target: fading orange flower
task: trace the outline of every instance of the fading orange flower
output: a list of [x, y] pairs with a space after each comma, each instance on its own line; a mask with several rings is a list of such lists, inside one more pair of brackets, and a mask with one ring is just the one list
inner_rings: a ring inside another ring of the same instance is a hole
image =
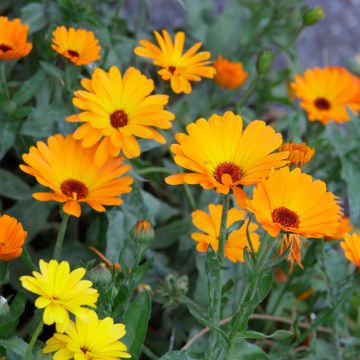
[[307, 146], [305, 143], [295, 144], [297, 143], [285, 143], [287, 144], [283, 144], [280, 148], [279, 151], [288, 151], [289, 153], [289, 159], [290, 165], [301, 167], [305, 164], [311, 161], [315, 153], [315, 149]]
[[0, 19], [0, 60], [11, 60], [20, 58], [24, 57], [28, 55], [32, 49], [32, 43], [28, 42], [27, 41], [28, 32], [29, 26], [22, 24], [20, 19], [9, 20], [7, 17], [1, 16]]
[[174, 116], [171, 112], [165, 110], [164, 106], [168, 103], [169, 96], [160, 94], [150, 95], [154, 89], [154, 82], [146, 77], [138, 70], [132, 67], [122, 75], [117, 67], [113, 66], [109, 72], [96, 68], [91, 79], [83, 79], [81, 83], [85, 90], [76, 91], [73, 100], [75, 106], [83, 111], [79, 114], [66, 117], [67, 122], [84, 122], [74, 133], [75, 138], [82, 141], [82, 147], [90, 147], [99, 142], [100, 144], [95, 154], [95, 163], [101, 165], [110, 157], [117, 157], [121, 150], [127, 158], [140, 157], [140, 146], [136, 137], [157, 141], [162, 144], [166, 143], [166, 139], [155, 129], [169, 129]]
[[123, 165], [124, 158], [109, 159], [101, 167], [94, 165], [94, 158], [98, 145], [87, 148], [82, 147], [80, 141], [75, 140], [71, 135], [64, 137], [58, 134], [48, 138], [47, 144], [41, 141], [37, 142], [36, 147], [31, 147], [28, 154], [23, 155], [23, 159], [26, 165], [19, 165], [23, 171], [35, 177], [40, 184], [49, 188], [53, 192], [40, 192], [32, 194], [35, 199], [41, 201], [56, 201], [64, 204], [63, 208], [65, 213], [78, 217], [81, 215], [81, 203], [86, 203], [95, 210], [101, 212], [105, 211], [104, 205], [120, 205], [123, 201], [117, 196], [130, 192], [133, 179], [129, 176], [121, 176], [131, 169], [130, 165]]
[[[195, 226], [203, 232], [194, 232], [191, 236], [197, 243], [196, 249], [200, 252], [207, 252], [209, 245], [216, 251], [218, 250], [221, 219], [223, 206], [221, 205], [210, 204], [208, 207], [209, 213], [202, 210], [197, 210], [192, 213], [192, 221]], [[245, 247], [251, 252], [250, 244], [248, 242], [246, 231], [247, 227], [249, 226], [250, 237], [255, 251], [257, 251], [260, 244], [259, 239], [259, 235], [255, 232], [258, 227], [255, 223], [250, 223], [248, 226], [249, 219], [248, 218], [239, 229], [231, 231], [225, 244], [224, 253], [227, 258], [233, 262], [243, 262], [244, 258], [243, 251]], [[246, 214], [244, 210], [240, 210], [236, 208], [232, 208], [228, 211], [228, 215], [226, 227], [228, 229], [235, 223], [244, 219]]]
[[349, 218], [345, 216], [341, 216], [339, 224], [335, 233], [330, 235], [326, 235], [325, 238], [327, 240], [338, 240], [343, 238], [345, 234], [351, 232], [354, 228], [350, 222], [350, 220]]
[[171, 145], [171, 150], [174, 154], [174, 160], [180, 166], [191, 171], [169, 176], [165, 180], [169, 185], [188, 184], [199, 184], [206, 189], [211, 189], [215, 188], [218, 193], [227, 194], [232, 190], [238, 204], [242, 207], [247, 196], [240, 186], [256, 184], [263, 178], [268, 176], [272, 168], [276, 168], [286, 165], [288, 152], [273, 152], [282, 144], [282, 135], [269, 126], [263, 120], [253, 120], [243, 131], [243, 122], [241, 117], [229, 111], [220, 116], [214, 114], [207, 120], [202, 118], [186, 126], [187, 134], [181, 133], [176, 134], [175, 138], [178, 143]]
[[354, 234], [345, 234], [344, 237], [344, 241], [341, 242], [341, 246], [345, 253], [345, 257], [351, 262], [353, 262], [356, 266], [360, 268], [360, 234], [356, 233], [352, 233]]
[[0, 260], [5, 261], [11, 260], [21, 256], [24, 243], [27, 236], [27, 232], [23, 228], [22, 224], [18, 222], [15, 218], [7, 215], [2, 215], [0, 218]]
[[140, 40], [140, 46], [134, 49], [135, 54], [143, 57], [153, 59], [153, 64], [161, 68], [158, 73], [164, 81], [170, 80], [171, 87], [174, 92], [178, 94], [183, 92], [189, 94], [192, 90], [191, 81], [200, 81], [202, 77], [213, 78], [215, 74], [215, 69], [211, 64], [210, 58], [211, 54], [206, 51], [197, 53], [202, 44], [200, 41], [195, 44], [187, 51], [183, 55], [185, 36], [184, 32], [177, 32], [173, 42], [167, 30], [162, 30], [162, 36], [159, 32], [154, 31], [155, 37], [159, 46], [154, 45], [153, 43], [147, 40]]
[[214, 81], [219, 85], [225, 88], [234, 89], [239, 87], [247, 80], [248, 74], [243, 68], [242, 63], [238, 62], [233, 62], [227, 59], [225, 59], [220, 55], [217, 60], [213, 63], [216, 70], [216, 75], [215, 73]]
[[290, 272], [292, 272], [295, 261], [302, 270], [303, 266], [301, 262], [301, 249], [300, 236], [297, 234], [293, 234], [289, 233], [291, 234], [284, 234], [282, 238], [280, 250], [280, 254], [281, 254], [291, 245], [291, 249], [287, 257], [287, 259], [290, 263]]
[[68, 29], [64, 26], [58, 26], [53, 32], [52, 44], [51, 47], [56, 51], [75, 65], [80, 66], [89, 64], [100, 59], [100, 52], [101, 48], [98, 40], [93, 32], [82, 29], [76, 29], [72, 27]]
[[340, 218], [339, 215], [340, 207], [338, 206], [332, 193], [326, 191], [326, 184], [320, 180], [313, 181], [312, 176], [302, 173], [299, 168], [290, 171], [288, 166], [275, 171], [272, 171], [268, 179], [263, 179], [254, 190], [253, 195], [253, 199], [247, 202], [247, 206], [248, 210], [254, 213], [257, 220], [272, 237], [278, 236], [281, 231], [298, 234], [306, 237], [319, 238], [329, 234], [334, 234], [337, 230]]
[[300, 105], [308, 114], [309, 121], [319, 121], [326, 125], [331, 120], [338, 123], [342, 123], [350, 120], [347, 110], [347, 107], [357, 114], [360, 108], [360, 84], [357, 78], [343, 67], [331, 67], [309, 69], [305, 71], [304, 76], [296, 75], [294, 80], [291, 86], [297, 96], [300, 100]]

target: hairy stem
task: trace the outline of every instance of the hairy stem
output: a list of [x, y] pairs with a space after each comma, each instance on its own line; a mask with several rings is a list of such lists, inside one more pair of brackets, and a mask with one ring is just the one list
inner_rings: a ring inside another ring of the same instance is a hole
[[36, 341], [41, 332], [43, 328], [43, 322], [42, 318], [41, 318], [32, 336], [29, 344], [24, 357], [24, 360], [29, 360], [31, 357], [32, 351]]
[[64, 239], [68, 221], [69, 219], [69, 215], [64, 213], [58, 234], [54, 250], [53, 254], [53, 258], [57, 260], [59, 260], [61, 256], [61, 253]]

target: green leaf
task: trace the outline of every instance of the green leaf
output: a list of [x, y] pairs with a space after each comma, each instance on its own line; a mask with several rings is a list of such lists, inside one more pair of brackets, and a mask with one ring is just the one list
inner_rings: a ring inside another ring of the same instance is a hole
[[7, 350], [6, 355], [7, 360], [23, 360], [28, 344], [23, 340], [17, 337], [13, 337], [7, 340], [1, 339], [0, 340], [0, 346], [3, 346]]
[[140, 355], [142, 346], [144, 342], [145, 337], [151, 312], [151, 300], [150, 296], [148, 292], [142, 292], [130, 306], [125, 316], [124, 321], [126, 328], [126, 334], [124, 338], [124, 342], [127, 346], [133, 358], [138, 359]]
[[11, 199], [20, 200], [31, 199], [31, 188], [19, 177], [10, 172], [0, 168], [0, 176], [1, 180], [0, 185], [0, 195]]
[[8, 283], [9, 279], [9, 273], [8, 266], [8, 262], [4, 261], [0, 261], [0, 287], [5, 284]]
[[230, 350], [227, 360], [270, 360], [270, 357], [259, 347], [253, 344], [249, 343], [245, 341], [240, 341], [242, 342], [235, 343]]
[[272, 286], [273, 281], [273, 277], [272, 273], [266, 272], [268, 273], [263, 273], [259, 281], [257, 290], [256, 294], [256, 298], [255, 300], [259, 303], [266, 297], [270, 290]]
[[275, 339], [276, 340], [282, 340], [287, 339], [294, 336], [294, 333], [290, 331], [284, 330], [277, 330], [272, 334], [268, 337]]
[[250, 331], [244, 331], [237, 334], [236, 338], [253, 339], [258, 340], [265, 339], [268, 337], [267, 335], [260, 332], [254, 331], [248, 330]]
[[55, 66], [51, 64], [44, 61], [40, 61], [40, 64], [43, 69], [50, 75], [63, 81], [64, 75], [63, 71]]
[[12, 121], [6, 117], [6, 116], [1, 113], [0, 114], [0, 159], [4, 156], [9, 149], [13, 146], [15, 141], [16, 133], [18, 130], [19, 125], [16, 121]]
[[203, 359], [203, 357], [199, 357], [194, 355], [196, 354], [191, 354], [186, 351], [172, 351], [163, 355], [159, 360], [192, 360]]
[[24, 23], [29, 25], [29, 33], [33, 33], [42, 29], [46, 26], [47, 22], [47, 19], [44, 13], [44, 5], [40, 3], [31, 3], [21, 8], [22, 20]]

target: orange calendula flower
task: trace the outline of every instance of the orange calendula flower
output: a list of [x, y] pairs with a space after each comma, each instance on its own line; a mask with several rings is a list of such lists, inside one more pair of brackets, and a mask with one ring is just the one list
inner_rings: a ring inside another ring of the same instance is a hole
[[307, 146], [305, 143], [295, 144], [297, 143], [286, 143], [288, 144], [284, 144], [280, 147], [279, 151], [288, 151], [289, 153], [289, 159], [290, 165], [301, 167], [305, 164], [311, 161], [315, 153], [315, 149]]
[[341, 246], [343, 249], [345, 253], [345, 257], [351, 262], [353, 262], [356, 266], [360, 268], [360, 234], [356, 233], [352, 233], [354, 234], [345, 234], [344, 237], [344, 241], [341, 242]]
[[272, 171], [268, 179], [263, 179], [254, 190], [253, 195], [253, 199], [247, 202], [247, 206], [248, 210], [254, 213], [257, 220], [271, 236], [276, 237], [282, 231], [302, 235], [306, 237], [319, 238], [336, 232], [340, 218], [339, 215], [340, 208], [336, 203], [334, 195], [330, 192], [326, 192], [326, 184], [320, 180], [313, 181], [312, 176], [302, 173], [299, 168], [290, 171], [288, 167], [285, 167], [276, 171]]
[[185, 37], [184, 32], [177, 32], [173, 42], [168, 32], [164, 29], [161, 34], [155, 31], [153, 32], [158, 43], [158, 47], [148, 40], [140, 40], [140, 46], [134, 49], [135, 54], [143, 57], [153, 59], [153, 64], [161, 68], [158, 73], [163, 80], [170, 80], [171, 87], [174, 92], [178, 94], [183, 92], [189, 94], [192, 90], [191, 81], [200, 81], [202, 77], [210, 78], [214, 77], [216, 70], [211, 64], [210, 58], [211, 56], [210, 52], [204, 51], [198, 53], [199, 48], [203, 45], [200, 41], [194, 44], [187, 52], [183, 53]]
[[347, 112], [347, 108], [351, 109], [356, 114], [360, 108], [360, 91], [359, 82], [357, 78], [345, 69], [340, 67], [327, 67], [325, 68], [317, 68], [306, 70], [304, 75], [296, 75], [294, 81], [291, 86], [295, 93], [296, 97], [300, 99], [300, 105], [308, 114], [309, 121], [319, 121], [326, 125], [331, 120], [338, 123], [342, 123], [351, 120]]
[[[208, 207], [209, 209], [209, 213], [202, 210], [197, 210], [192, 213], [192, 221], [195, 226], [203, 232], [203, 233], [198, 232], [192, 233], [192, 239], [198, 242], [196, 247], [199, 252], [206, 252], [209, 245], [216, 251], [218, 250], [221, 219], [223, 206], [221, 205], [210, 204]], [[233, 262], [243, 262], [244, 258], [243, 251], [246, 246], [250, 252], [251, 250], [250, 245], [247, 238], [246, 229], [249, 226], [250, 237], [255, 251], [257, 251], [260, 244], [259, 239], [259, 235], [255, 232], [258, 227], [255, 223], [249, 223], [248, 218], [238, 230], [233, 230], [229, 235], [225, 244], [224, 253], [227, 258]], [[235, 223], [244, 219], [246, 214], [244, 210], [239, 210], [236, 208], [231, 208], [228, 213], [227, 223], [226, 227], [229, 228]]]
[[280, 147], [282, 140], [282, 135], [275, 132], [271, 126], [267, 126], [265, 122], [260, 120], [253, 120], [243, 131], [243, 122], [241, 117], [231, 112], [226, 112], [223, 116], [213, 115], [207, 120], [202, 118], [186, 126], [187, 134], [179, 133], [174, 136], [178, 143], [171, 145], [171, 150], [174, 154], [174, 159], [177, 164], [191, 172], [168, 176], [165, 180], [169, 185], [188, 184], [199, 184], [206, 189], [211, 189], [215, 188], [218, 193], [226, 194], [233, 190], [237, 203], [242, 207], [247, 196], [240, 186], [257, 184], [263, 177], [268, 176], [272, 168], [283, 167], [287, 162], [288, 152], [273, 152]]
[[300, 236], [297, 234], [284, 234], [282, 238], [280, 250], [280, 254], [281, 254], [291, 245], [291, 249], [287, 257], [287, 259], [290, 263], [290, 271], [291, 273], [293, 268], [295, 261], [301, 269], [303, 269], [303, 265], [301, 263], [301, 243]]
[[225, 59], [220, 55], [217, 60], [213, 63], [216, 70], [216, 75], [215, 73], [214, 81], [219, 85], [225, 88], [232, 89], [238, 88], [246, 81], [248, 74], [243, 68], [242, 63], [238, 62], [233, 62], [227, 59]]
[[22, 224], [18, 222], [15, 218], [7, 215], [2, 215], [0, 218], [0, 260], [3, 261], [11, 260], [21, 256], [24, 243], [27, 236], [27, 232], [23, 228]]
[[100, 50], [101, 48], [98, 40], [93, 32], [82, 29], [76, 29], [72, 27], [68, 29], [63, 26], [59, 26], [53, 31], [52, 48], [75, 65], [80, 66], [89, 64], [100, 59]]
[[0, 60], [11, 60], [20, 58], [24, 57], [28, 55], [32, 49], [32, 43], [28, 42], [27, 41], [28, 32], [29, 26], [22, 24], [20, 19], [9, 20], [7, 17], [1, 16], [0, 19]]
[[51, 189], [53, 192], [40, 192], [32, 194], [35, 199], [41, 201], [55, 201], [64, 203], [63, 209], [65, 213], [78, 217], [81, 215], [81, 203], [86, 203], [95, 210], [101, 212], [105, 211], [104, 205], [120, 205], [123, 201], [117, 196], [130, 192], [133, 179], [129, 176], [121, 176], [131, 169], [130, 165], [123, 165], [124, 158], [109, 159], [101, 167], [94, 165], [94, 157], [98, 147], [97, 145], [87, 148], [82, 147], [80, 141], [75, 140], [71, 135], [64, 137], [58, 134], [48, 138], [48, 144], [38, 141], [36, 147], [31, 147], [28, 154], [23, 155], [23, 159], [26, 165], [19, 165], [23, 171], [35, 177], [39, 183]]
[[150, 95], [154, 89], [154, 82], [146, 77], [138, 70], [132, 67], [127, 70], [122, 77], [118, 68], [114, 66], [107, 72], [99, 68], [94, 71], [92, 79], [83, 79], [81, 83], [85, 90], [76, 91], [73, 104], [83, 111], [79, 114], [70, 116], [66, 120], [72, 122], [85, 122], [74, 133], [75, 138], [82, 141], [82, 146], [89, 147], [100, 141], [100, 144], [95, 154], [95, 163], [101, 165], [110, 157], [117, 157], [121, 150], [127, 158], [140, 157], [140, 146], [135, 136], [142, 138], [156, 141], [162, 144], [166, 143], [165, 138], [153, 128], [164, 129], [171, 128], [174, 115], [163, 108], [168, 102], [169, 96], [160, 94]]
[[345, 236], [344, 235], [352, 231], [354, 228], [350, 222], [350, 220], [349, 218], [345, 216], [341, 216], [339, 224], [335, 233], [330, 235], [326, 235], [325, 238], [327, 240], [336, 240], [341, 239]]

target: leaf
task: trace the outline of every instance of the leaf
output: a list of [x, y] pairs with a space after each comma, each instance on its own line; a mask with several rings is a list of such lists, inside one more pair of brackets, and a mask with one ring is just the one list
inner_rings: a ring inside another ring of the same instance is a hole
[[235, 343], [230, 350], [227, 360], [270, 360], [270, 357], [259, 347], [253, 344], [249, 343], [245, 341], [240, 341], [242, 342]]
[[268, 337], [275, 339], [276, 340], [283, 340], [294, 336], [294, 333], [290, 331], [284, 330], [277, 330], [272, 334]]
[[150, 296], [148, 292], [142, 292], [130, 306], [125, 316], [124, 321], [126, 328], [126, 334], [124, 338], [124, 342], [127, 346], [133, 358], [138, 359], [140, 355], [142, 346], [144, 342], [145, 336], [147, 331], [148, 323], [151, 313], [151, 300]]
[[203, 357], [199, 357], [194, 355], [196, 354], [191, 354], [186, 351], [172, 351], [163, 355], [159, 360], [192, 360], [203, 359]]
[[9, 279], [9, 273], [8, 266], [8, 262], [4, 261], [0, 261], [0, 287], [5, 284], [8, 283]]
[[270, 290], [272, 286], [273, 280], [273, 274], [268, 272], [267, 273], [263, 273], [259, 281], [255, 300], [258, 304], [259, 303], [266, 297]]
[[267, 335], [260, 332], [254, 331], [248, 330], [250, 331], [244, 331], [237, 334], [236, 338], [253, 339], [258, 340], [265, 339], [268, 337]]
[[29, 25], [29, 33], [33, 33], [42, 29], [46, 26], [47, 22], [47, 18], [44, 15], [44, 5], [40, 3], [31, 3], [21, 8], [22, 20], [25, 24]]
[[50, 75], [63, 81], [64, 75], [63, 71], [55, 66], [51, 64], [44, 61], [40, 61], [40, 64], [43, 69]]
[[20, 200], [31, 199], [31, 188], [19, 177], [15, 175], [10, 172], [0, 168], [0, 180], [1, 178], [0, 187], [0, 195], [11, 199]]
[[7, 360], [23, 360], [28, 344], [23, 340], [17, 337], [13, 337], [7, 340], [1, 339], [0, 340], [0, 346], [3, 346], [7, 350], [6, 355]]
[[0, 160], [5, 155], [8, 150], [12, 147], [15, 141], [15, 137], [16, 133], [18, 130], [19, 125], [18, 123], [14, 121], [10, 121], [6, 116], [0, 113]]

